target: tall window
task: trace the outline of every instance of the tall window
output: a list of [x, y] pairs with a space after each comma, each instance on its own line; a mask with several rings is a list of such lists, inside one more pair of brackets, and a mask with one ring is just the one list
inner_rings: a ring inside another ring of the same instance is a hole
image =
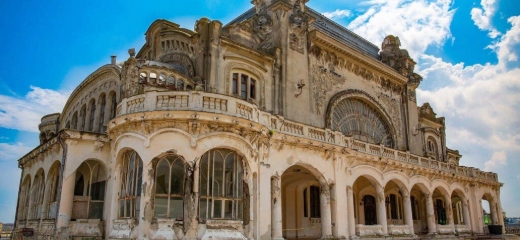
[[243, 173], [243, 162], [242, 157], [233, 151], [225, 149], [215, 149], [207, 152], [203, 155], [200, 164], [200, 173], [199, 190], [200, 194], [199, 211], [199, 217], [202, 219], [225, 219], [242, 220], [242, 216], [243, 208], [242, 204], [243, 190], [243, 181], [242, 177]]
[[27, 219], [27, 214], [29, 209], [30, 191], [31, 184], [31, 180], [29, 175], [27, 175], [24, 180], [22, 184], [21, 190], [19, 195], [18, 214], [17, 220], [23, 220]]
[[54, 219], [56, 218], [57, 208], [58, 190], [59, 178], [59, 173], [60, 165], [58, 164], [54, 164], [49, 173], [47, 182], [48, 190], [47, 189], [48, 195], [48, 199], [47, 204], [48, 202], [47, 212], [45, 217], [48, 219]]
[[86, 107], [87, 106], [83, 105], [80, 111], [80, 117], [79, 115], [80, 121], [80, 129], [78, 130], [83, 131], [87, 130], [85, 128], [86, 118], [85, 120], [86, 116]]
[[80, 165], [76, 171], [76, 176], [72, 214], [71, 219], [102, 219], [103, 215], [105, 188], [107, 177], [106, 172], [99, 162], [92, 160], [87, 160]]
[[183, 159], [176, 155], [168, 155], [155, 162], [156, 166], [155, 167], [155, 218], [168, 218], [183, 219], [183, 203], [184, 189], [185, 167]]
[[98, 131], [101, 132], [105, 132], [105, 126], [104, 128], [105, 120], [105, 115], [106, 99], [105, 95], [102, 95], [100, 101], [100, 113], [98, 127]]
[[375, 225], [377, 224], [376, 203], [375, 197], [370, 195], [364, 195], [363, 198], [364, 213], [365, 219], [365, 225]]
[[416, 202], [416, 200], [414, 196], [411, 196], [410, 198], [411, 202], [412, 216], [413, 220], [420, 220], [418, 212], [418, 202]]
[[40, 169], [35, 177], [32, 189], [31, 195], [32, 206], [30, 219], [40, 219], [41, 217], [43, 203], [44, 193], [44, 174], [42, 169]]
[[242, 73], [233, 73], [232, 76], [232, 93], [239, 96], [244, 99], [256, 99], [256, 80], [252, 77], [246, 74]]
[[90, 107], [89, 125], [89, 131], [91, 131], [91, 133], [94, 129], [95, 111], [96, 109], [95, 100], [91, 100]]
[[319, 218], [321, 217], [320, 200], [320, 187], [316, 186], [310, 186], [309, 190], [310, 190], [310, 215], [311, 218]]
[[446, 211], [444, 206], [444, 202], [440, 199], [436, 199], [435, 204], [435, 210], [437, 221], [438, 224], [442, 225], [446, 225], [447, 221], [446, 220]]
[[115, 117], [116, 116], [117, 102], [116, 95], [117, 94], [113, 93], [109, 96], [111, 96], [111, 106], [110, 117], [111, 119]]
[[138, 154], [134, 151], [129, 151], [124, 154], [122, 164], [120, 169], [121, 185], [121, 191], [119, 199], [119, 216], [122, 218], [139, 218], [140, 200], [141, 192], [142, 174], [143, 164], [141, 159]]
[[427, 149], [428, 155], [434, 158], [434, 159], [438, 159], [438, 149], [436, 141], [433, 137], [429, 136], [427, 140]]
[[72, 117], [71, 124], [71, 128], [75, 130], [77, 130], [78, 124], [78, 112], [74, 112], [73, 116]]

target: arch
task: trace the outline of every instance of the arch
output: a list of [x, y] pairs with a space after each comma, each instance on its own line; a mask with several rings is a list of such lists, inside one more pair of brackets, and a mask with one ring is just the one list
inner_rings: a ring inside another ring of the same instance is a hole
[[132, 149], [125, 149], [121, 158], [120, 163], [119, 171], [118, 175], [120, 180], [120, 192], [118, 200], [119, 206], [119, 218], [138, 218], [139, 216], [141, 189], [142, 182], [143, 162], [137, 152]]
[[[351, 89], [339, 93], [332, 97], [327, 107], [325, 123], [327, 128], [340, 131], [345, 135], [352, 135], [363, 141], [370, 142], [377, 144], [383, 144], [388, 147], [395, 147], [397, 144], [397, 139], [391, 119], [384, 109], [375, 99], [365, 92]], [[336, 109], [342, 112], [336, 113]], [[364, 111], [361, 115], [359, 111]]]
[[358, 178], [362, 176], [368, 179], [375, 186], [377, 185], [383, 187], [383, 178], [384, 174], [378, 169], [372, 166], [368, 165], [359, 165], [354, 167], [347, 169], [347, 172], [350, 173], [350, 177], [348, 178], [352, 181], [346, 184], [349, 185], [353, 185]]
[[432, 194], [435, 189], [439, 189], [440, 192], [445, 196], [451, 196], [450, 191], [450, 186], [448, 182], [442, 179], [436, 179], [432, 181], [431, 188], [430, 187]]
[[47, 219], [56, 219], [57, 209], [58, 190], [59, 182], [59, 173], [61, 164], [59, 160], [55, 160], [51, 166], [48, 171], [46, 183], [46, 192], [44, 201], [47, 205], [46, 208], [46, 212], [44, 212], [43, 217]]
[[393, 181], [399, 186], [401, 190], [407, 190], [409, 193], [409, 188], [410, 180], [406, 174], [400, 171], [395, 170], [393, 171], [389, 171], [384, 173], [383, 176], [383, 187], [391, 181]]
[[31, 175], [27, 174], [22, 182], [22, 185], [20, 191], [18, 202], [18, 209], [17, 220], [23, 220], [27, 219], [29, 210], [30, 199], [31, 181]]
[[105, 123], [106, 125], [106, 95], [103, 91], [98, 98], [99, 110], [99, 115], [97, 116], [98, 122], [97, 130], [102, 133], [105, 132], [106, 128]]
[[88, 106], [88, 111], [89, 111], [87, 115], [89, 116], [88, 123], [88, 131], [90, 132], [94, 132], [95, 130], [95, 125], [94, 125], [96, 117], [96, 101], [93, 97], [89, 102]]

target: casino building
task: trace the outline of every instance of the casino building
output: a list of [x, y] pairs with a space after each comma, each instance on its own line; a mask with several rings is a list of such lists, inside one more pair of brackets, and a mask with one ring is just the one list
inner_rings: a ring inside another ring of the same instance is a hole
[[401, 46], [398, 37], [390, 35], [383, 40], [380, 48], [308, 7], [301, 0], [253, 0], [254, 7], [227, 24], [205, 18], [196, 21], [193, 31], [162, 19], [153, 22], [145, 33], [146, 43], [137, 51], [130, 49], [128, 58], [119, 64], [115, 58], [89, 75], [72, 93], [62, 112], [44, 116], [39, 126], [41, 144], [18, 161], [21, 173], [14, 237], [18, 239], [284, 239], [369, 238], [387, 236], [398, 238], [439, 235], [454, 237], [483, 233], [485, 228], [481, 200], [489, 201], [492, 224], [504, 225], [497, 174], [459, 165], [461, 153], [446, 146], [445, 118], [437, 116], [429, 104], [417, 105], [415, 92], [423, 78], [414, 72], [415, 62]]

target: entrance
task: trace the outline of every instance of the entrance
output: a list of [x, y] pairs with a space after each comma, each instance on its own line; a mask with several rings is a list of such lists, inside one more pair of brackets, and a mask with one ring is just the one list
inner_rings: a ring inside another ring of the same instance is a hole
[[365, 225], [376, 225], [377, 223], [376, 204], [375, 197], [374, 197], [370, 195], [366, 195], [363, 197], [364, 207], [365, 221]]

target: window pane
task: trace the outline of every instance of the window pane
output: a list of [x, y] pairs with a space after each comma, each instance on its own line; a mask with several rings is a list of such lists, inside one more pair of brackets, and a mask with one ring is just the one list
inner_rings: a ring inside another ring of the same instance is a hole
[[156, 189], [155, 193], [158, 194], [168, 194], [169, 182], [169, 171], [170, 171], [168, 162], [164, 160], [161, 160], [157, 166], [156, 169]]
[[175, 160], [172, 167], [171, 182], [171, 189], [170, 194], [183, 194], [184, 174], [184, 165], [181, 160]]
[[172, 197], [170, 200], [170, 218], [175, 218], [182, 219], [183, 217], [183, 201], [182, 197]]
[[232, 82], [232, 93], [234, 94], [238, 94], [238, 87], [237, 89], [238, 81], [238, 73], [233, 73]]
[[242, 220], [242, 212], [243, 210], [242, 201], [239, 200], [235, 202], [238, 204], [236, 204], [238, 209], [238, 214], [235, 218], [235, 219], [240, 220]]
[[233, 201], [227, 200], [223, 202], [225, 203], [224, 206], [224, 218], [231, 219], [233, 217], [232, 212], [233, 214]]
[[167, 210], [168, 204], [168, 197], [162, 196], [156, 196], [154, 205], [155, 207], [155, 217], [158, 218], [166, 218], [168, 209]]
[[256, 97], [256, 80], [255, 80], [251, 78], [250, 83], [250, 98], [255, 99]]
[[125, 213], [124, 204], [124, 200], [120, 200], [119, 203], [119, 216], [122, 217], [127, 217], [127, 215]]
[[103, 202], [90, 202], [89, 209], [88, 219], [102, 219], [103, 215]]
[[222, 218], [222, 200], [214, 200], [214, 204], [213, 205], [214, 207], [213, 218]]
[[224, 185], [225, 189], [226, 197], [234, 197], [233, 194], [235, 189], [233, 188], [238, 187], [234, 184], [234, 162], [235, 162], [233, 158], [235, 154], [229, 154], [226, 156], [225, 165], [225, 179], [224, 177], [225, 183]]
[[199, 217], [202, 219], [207, 219], [207, 200], [205, 199], [200, 199], [199, 206]]
[[223, 186], [223, 158], [220, 152], [219, 151], [215, 151], [213, 157], [213, 161], [214, 173], [213, 178], [214, 176], [213, 183], [213, 197], [217, 197], [222, 196]]
[[104, 200], [105, 185], [105, 181], [100, 181], [102, 182], [99, 182], [91, 184], [91, 192], [90, 197], [91, 195], [91, 200]]
[[132, 201], [134, 201], [133, 207], [134, 215], [131, 217], [139, 217], [140, 215], [140, 199], [139, 197]]
[[247, 82], [248, 76], [243, 74], [241, 76], [241, 97], [244, 99], [248, 98], [247, 97]]

